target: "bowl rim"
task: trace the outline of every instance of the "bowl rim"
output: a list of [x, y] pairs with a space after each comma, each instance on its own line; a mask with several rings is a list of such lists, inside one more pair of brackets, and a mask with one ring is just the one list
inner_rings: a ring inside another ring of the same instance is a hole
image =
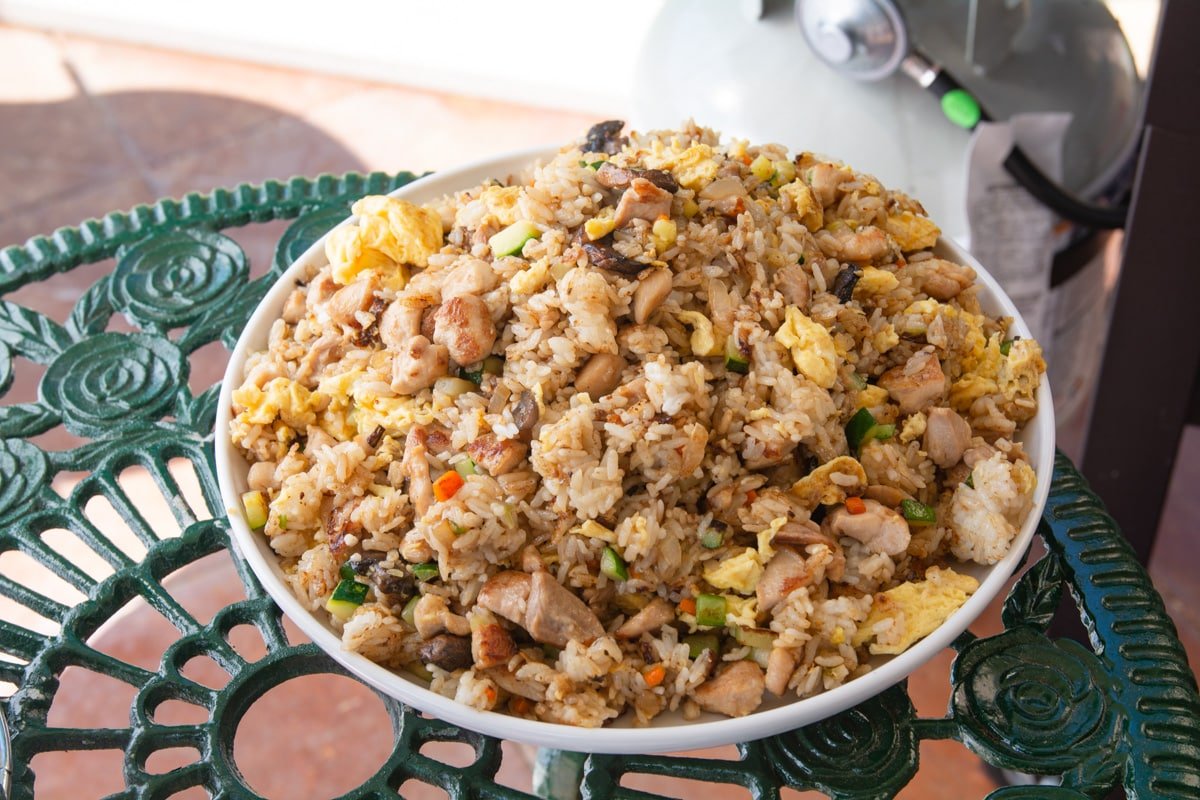
[[[231, 530], [230, 542], [283, 612], [321, 649], [352, 674], [380, 692], [452, 724], [487, 735], [530, 744], [580, 752], [638, 754], [683, 751], [759, 739], [815, 722], [854, 706], [896, 684], [947, 647], [990, 605], [1023, 561], [1048, 498], [1055, 446], [1053, 406], [1048, 379], [1043, 374], [1038, 392], [1039, 412], [1024, 428], [1021, 439], [1037, 438], [1037, 451], [1029, 453], [1037, 478], [1033, 507], [1005, 557], [988, 569], [975, 593], [938, 628], [904, 652], [832, 690], [736, 718], [701, 719], [677, 724], [651, 724], [645, 727], [614, 727], [586, 728], [526, 719], [495, 711], [481, 711], [436, 693], [361, 655], [342, 649], [340, 636], [296, 599], [265, 539], [252, 533], [244, 520], [235, 468], [240, 467], [243, 487], [248, 467], [227, 436], [234, 387], [242, 383], [242, 369], [250, 348], [263, 348], [271, 324], [278, 316], [298, 274], [324, 261], [324, 246], [328, 231], [288, 267], [259, 303], [239, 337], [223, 375], [214, 431], [216, 477]], [[517, 171], [559, 153], [559, 147], [538, 146], [490, 156], [420, 178], [391, 193], [395, 197], [423, 196], [421, 202], [474, 185], [489, 175]], [[990, 303], [1013, 320], [1011, 331], [1023, 337], [1032, 337], [1013, 302], [978, 261], [953, 241], [941, 236], [934, 250], [974, 269]], [[356, 218], [352, 215], [334, 228], [351, 224]]]

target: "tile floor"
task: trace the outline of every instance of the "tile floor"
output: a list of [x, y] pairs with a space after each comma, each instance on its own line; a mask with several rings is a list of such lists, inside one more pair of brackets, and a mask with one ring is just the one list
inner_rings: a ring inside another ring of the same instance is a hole
[[[0, 26], [0, 127], [0, 247], [115, 209], [191, 191], [300, 174], [362, 170], [436, 169], [485, 154], [573, 136], [596, 120], [589, 117], [86, 39]], [[391, 745], [378, 698], [347, 679], [320, 676], [294, 681], [264, 697], [248, 715], [235, 742], [235, 758], [252, 785], [267, 798], [328, 798], [353, 786], [372, 771]], [[1192, 430], [1184, 441], [1152, 570], [1194, 663], [1200, 655], [1200, 584], [1192, 567], [1190, 535], [1200, 516], [1200, 497], [1191, 489], [1200, 478], [1200, 434]], [[902, 797], [935, 799], [982, 796], [995, 785], [978, 760], [956, 743], [936, 742], [922, 749], [925, 768]], [[68, 669], [51, 722], [58, 724], [124, 726], [132, 691], [94, 674]], [[38, 798], [80, 798], [78, 775], [89, 774], [87, 797], [99, 797], [122, 788], [119, 756], [115, 752], [38, 757]], [[241, 594], [228, 557], [221, 553], [170, 578], [172, 593], [202, 620]], [[160, 616], [143, 605], [136, 624], [96, 634], [95, 645], [108, 653], [152, 668], [176, 633]], [[79, 291], [111, 264], [83, 269], [13, 298], [61, 319]], [[920, 714], [940, 715], [947, 702], [948, 653], [914, 674], [909, 684]], [[502, 783], [528, 789], [532, 751], [506, 745]], [[261, 226], [240, 239], [253, 263], [264, 264], [282, 227]], [[191, 382], [202, 389], [220, 377], [224, 350], [212, 349], [197, 359]], [[695, 786], [639, 775], [625, 785], [671, 796], [692, 796]], [[28, 400], [36, 390], [36, 372], [21, 373], [5, 402]], [[150, 767], [158, 772], [190, 760], [186, 752], [157, 755]], [[164, 723], [195, 721], [196, 708], [164, 709]], [[991, 608], [973, 628], [984, 635], [999, 628], [998, 608]], [[221, 682], [224, 673], [213, 664], [195, 666], [196, 680]], [[430, 753], [450, 763], [463, 763], [462, 749], [447, 745]], [[326, 733], [334, 723], [351, 727], [353, 749]], [[0, 558], [0, 573], [33, 574], [31, 566]], [[419, 785], [405, 787], [408, 797], [444, 797], [442, 791]], [[262, 652], [262, 644], [249, 635], [236, 643], [249, 657]], [[705, 789], [708, 798], [747, 797], [744, 789]], [[0, 617], [20, 620], [20, 610], [0, 602]], [[135, 470], [121, 479], [146, 487], [148, 478]], [[312, 731], [280, 742], [277, 730]], [[62, 548], [83, 560], [77, 544], [63, 538]], [[122, 537], [119, 521], [108, 511], [114, 538]], [[71, 476], [60, 476], [56, 489], [69, 491]], [[310, 704], [303, 716], [293, 710], [300, 697]], [[728, 757], [729, 748], [700, 755]], [[65, 436], [46, 446], [70, 446]]]

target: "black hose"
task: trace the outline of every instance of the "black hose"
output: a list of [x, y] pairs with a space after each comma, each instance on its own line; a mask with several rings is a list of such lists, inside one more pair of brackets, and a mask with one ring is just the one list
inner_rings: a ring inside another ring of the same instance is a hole
[[1083, 227], [1094, 229], [1119, 229], [1125, 226], [1129, 206], [1101, 206], [1083, 201], [1052, 181], [1040, 171], [1019, 147], [1014, 146], [1003, 163], [1005, 168], [1026, 191], [1062, 218]]

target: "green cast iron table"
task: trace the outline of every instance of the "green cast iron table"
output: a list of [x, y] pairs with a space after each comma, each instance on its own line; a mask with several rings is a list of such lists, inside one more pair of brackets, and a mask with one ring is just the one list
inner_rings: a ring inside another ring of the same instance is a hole
[[[124, 798], [163, 798], [197, 785], [216, 798], [256, 797], [233, 762], [233, 736], [247, 708], [272, 687], [299, 675], [341, 671], [312, 644], [289, 644], [278, 609], [235, 557], [248, 596], [202, 624], [163, 588], [163, 577], [230, 544], [213, 470], [213, 427], [218, 387], [189, 391], [189, 357], [215, 340], [231, 348], [251, 311], [282, 269], [341, 218], [357, 196], [392, 191], [415, 177], [374, 173], [246, 185], [135, 208], [0, 251], [0, 298], [78, 267], [115, 257], [116, 265], [79, 296], [67, 319], [56, 320], [6, 299], [0, 302], [0, 394], [8, 393], [21, 358], [43, 368], [36, 401], [0, 406], [0, 555], [19, 550], [84, 595], [73, 607], [52, 599], [6, 574], [0, 574], [0, 595], [51, 622], [52, 633], [0, 618], [0, 680], [9, 684], [2, 706], [10, 729], [2, 756], [11, 766], [11, 798], [34, 798], [38, 784], [30, 760], [42, 753], [115, 748], [124, 751]], [[543, 797], [650, 798], [659, 796], [621, 786], [623, 775], [645, 773], [743, 785], [755, 799], [778, 799], [782, 787], [819, 790], [837, 798], [891, 798], [914, 777], [921, 740], [955, 739], [995, 767], [1062, 778], [1060, 786], [1009, 786], [990, 793], [995, 800], [1101, 797], [1119, 783], [1134, 798], [1200, 797], [1200, 708], [1193, 674], [1162, 601], [1101, 503], [1066, 458], [1059, 455], [1040, 533], [1048, 551], [1016, 584], [1003, 605], [1004, 632], [984, 639], [966, 633], [955, 642], [950, 706], [942, 718], [918, 718], [903, 683], [829, 720], [768, 739], [738, 745], [736, 759], [543, 753], [550, 767], [534, 785]], [[382, 767], [347, 798], [390, 798], [411, 778], [442, 787], [454, 798], [512, 798], [528, 796], [493, 781], [503, 759], [498, 741], [427, 718], [385, 698], [394, 730], [394, 747]], [[135, 689], [127, 727], [62, 729], [48, 722], [64, 670], [72, 666], [100, 673]], [[154, 670], [135, 666], [92, 647], [94, 633], [122, 607], [139, 597], [168, 619], [180, 634]], [[178, 537], [159, 536], [117, 477], [132, 464], [147, 470], [182, 530]], [[244, 250], [222, 230], [292, 218], [266, 275], [252, 280]], [[140, 559], [118, 546], [84, 511], [97, 496], [107, 501], [146, 548]], [[1092, 649], [1045, 635], [1066, 586], [1090, 634]], [[113, 569], [100, 581], [46, 542], [50, 530], [67, 530]], [[167, 463], [182, 457], [194, 465], [209, 514], [190, 508]], [[182, 666], [198, 654], [211, 658], [233, 677], [217, 690], [185, 677]], [[465, 766], [450, 766], [419, 752], [427, 741], [458, 741], [472, 747], [475, 759]], [[240, 624], [257, 627], [268, 647], [265, 657], [249, 661], [229, 643], [229, 632]], [[199, 761], [158, 775], [146, 767], [152, 753], [182, 746], [199, 750]], [[204, 722], [184, 726], [156, 723], [155, 710], [169, 700], [204, 708]], [[60, 426], [75, 439], [62, 450], [37, 445]], [[51, 488], [53, 479], [67, 472], [80, 478], [65, 497]]]

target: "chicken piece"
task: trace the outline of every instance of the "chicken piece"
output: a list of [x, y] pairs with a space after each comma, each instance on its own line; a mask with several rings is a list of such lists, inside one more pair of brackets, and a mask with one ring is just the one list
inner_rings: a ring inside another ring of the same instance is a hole
[[322, 334], [317, 340], [310, 345], [308, 350], [301, 359], [296, 372], [295, 380], [302, 384], [306, 384], [313, 378], [320, 375], [330, 365], [340, 360], [345, 352], [345, 341], [341, 336], [330, 332]]
[[878, 484], [874, 484], [867, 487], [863, 496], [870, 499], [877, 501], [884, 505], [894, 508], [898, 508], [905, 499], [913, 499], [910, 495], [894, 487]]
[[907, 550], [911, 537], [907, 521], [902, 515], [876, 501], [867, 499], [862, 501], [866, 509], [863, 513], [853, 514], [843, 505], [832, 509], [826, 518], [825, 523], [833, 533], [858, 540], [874, 552], [895, 556], [902, 554]]
[[401, 557], [410, 564], [420, 564], [430, 562], [435, 556], [433, 549], [418, 529], [414, 529], [406, 533], [402, 540], [399, 550]]
[[735, 177], [725, 177], [713, 181], [703, 188], [698, 195], [700, 199], [710, 201], [717, 212], [725, 216], [734, 217], [741, 213], [745, 210], [748, 199], [745, 187], [741, 180]]
[[765, 688], [777, 696], [782, 696], [786, 692], [788, 683], [794, 670], [796, 661], [794, 656], [790, 650], [781, 647], [777, 647], [772, 649], [768, 659], [768, 664], [765, 679]]
[[614, 222], [617, 228], [623, 227], [635, 218], [653, 222], [661, 216], [669, 216], [673, 195], [645, 178], [636, 177], [631, 180], [628, 188], [624, 191], [615, 211]]
[[591, 400], [596, 401], [613, 391], [620, 382], [621, 374], [627, 363], [618, 355], [607, 353], [596, 353], [588, 361], [578, 372], [575, 379], [575, 388], [577, 392], [590, 395]]
[[905, 365], [892, 368], [885, 372], [878, 380], [878, 385], [887, 390], [892, 399], [898, 403], [902, 414], [913, 414], [943, 400], [946, 394], [946, 378], [938, 358], [931, 351], [923, 350], [910, 357]]
[[[504, 665], [517, 653], [517, 646], [511, 635], [493, 618], [489, 621], [478, 621], [472, 626], [471, 641], [471, 650], [475, 666], [481, 669], [487, 669]], [[484, 612], [487, 617], [492, 616]]]
[[476, 601], [477, 605], [517, 624], [524, 625], [530, 593], [532, 588], [532, 579], [528, 573], [508, 570], [499, 573], [488, 579], [480, 590]]
[[444, 598], [438, 595], [426, 594], [421, 597], [414, 609], [414, 624], [419, 635], [425, 640], [445, 631], [457, 636], [467, 636], [472, 632], [467, 619], [450, 611]]
[[420, 425], [413, 425], [406, 439], [404, 455], [401, 464], [409, 481], [408, 494], [413, 504], [418, 518], [422, 517], [434, 503], [434, 498], [425, 445], [427, 437], [426, 429]]
[[433, 341], [446, 347], [451, 358], [459, 365], [467, 365], [477, 363], [490, 353], [496, 338], [496, 330], [487, 305], [478, 297], [473, 295], [464, 295], [451, 298], [443, 302], [436, 313]]
[[331, 320], [338, 324], [360, 328], [361, 324], [356, 316], [358, 312], [367, 311], [371, 305], [379, 285], [378, 278], [375, 273], [371, 272], [336, 291], [328, 301], [326, 308]]
[[588, 644], [604, 634], [605, 630], [597, 617], [580, 598], [564, 587], [548, 572], [542, 571], [531, 576], [531, 587], [523, 626], [537, 642], [563, 648], [572, 639]]
[[306, 299], [306, 305], [309, 312], [316, 312], [322, 309], [339, 288], [339, 284], [333, 279], [330, 271], [326, 269], [321, 271], [308, 285]]
[[480, 295], [490, 291], [498, 285], [499, 279], [489, 264], [479, 259], [472, 259], [451, 270], [445, 277], [441, 287], [441, 292], [443, 300], [459, 296], [470, 295]]
[[828, 578], [836, 581], [842, 579], [846, 563], [844, 551], [837, 539], [821, 529], [819, 525], [810, 520], [792, 520], [780, 527], [772, 539], [772, 543], [791, 545], [801, 549], [814, 544], [826, 545], [832, 554], [832, 559], [826, 567], [825, 573]]
[[657, 631], [664, 625], [675, 619], [675, 612], [673, 606], [661, 597], [656, 597], [647, 606], [624, 622], [613, 635], [619, 639], [636, 639], [644, 633]]
[[908, 264], [902, 271], [911, 276], [916, 287], [931, 297], [942, 302], [951, 300], [972, 284], [975, 278], [974, 269], [941, 259], [934, 258]]
[[248, 489], [260, 491], [273, 488], [278, 489], [281, 483], [275, 477], [277, 464], [272, 461], [260, 461], [250, 466], [247, 476]]
[[633, 294], [632, 310], [635, 323], [639, 325], [645, 324], [653, 313], [658, 309], [670, 294], [673, 282], [673, 275], [669, 269], [657, 269], [643, 276]]
[[394, 350], [400, 350], [413, 338], [421, 334], [421, 324], [422, 316], [427, 306], [424, 298], [400, 295], [388, 306], [381, 316], [379, 327], [380, 338], [386, 346]]
[[290, 294], [281, 314], [281, 318], [289, 324], [295, 324], [305, 317], [306, 309], [306, 294], [303, 288], [297, 288]]
[[794, 590], [811, 582], [813, 578], [808, 569], [804, 557], [791, 547], [780, 546], [765, 568], [755, 588], [759, 612], [769, 612]]
[[433, 385], [437, 379], [448, 374], [449, 368], [449, 355], [446, 347], [439, 344], [433, 344], [423, 336], [418, 335], [409, 339], [394, 357], [391, 388], [399, 394], [412, 395]]
[[806, 177], [813, 194], [823, 207], [827, 207], [833, 204], [837, 199], [839, 186], [853, 179], [853, 174], [845, 168], [828, 162], [819, 162], [810, 169]]
[[490, 475], [494, 477], [512, 471], [523, 461], [528, 451], [528, 444], [515, 440], [502, 440], [497, 438], [495, 434], [489, 432], [475, 439], [466, 446], [467, 452], [477, 465], [484, 467]]
[[821, 234], [817, 241], [826, 255], [837, 258], [842, 261], [871, 264], [881, 264], [891, 260], [895, 255], [895, 247], [885, 231], [875, 226], [865, 226], [856, 230], [842, 229], [830, 235]]
[[968, 467], [972, 469], [980, 462], [990, 459], [998, 451], [991, 445], [985, 442], [978, 445], [970, 447], [964, 451], [963, 460]]
[[743, 660], [732, 663], [717, 675], [702, 684], [694, 690], [693, 697], [703, 709], [735, 717], [745, 716], [753, 711], [761, 704], [765, 683], [763, 671], [754, 661]]
[[970, 424], [957, 413], [949, 408], [936, 407], [928, 410], [926, 426], [923, 442], [923, 447], [933, 462], [944, 469], [948, 469], [959, 462], [972, 437]]
[[[521, 569], [526, 573], [531, 573], [541, 571], [546, 568], [545, 562], [538, 548], [534, 544], [530, 544], [521, 549], [520, 558]], [[523, 606], [520, 613], [521, 619], [523, 619], [524, 609]]]
[[435, 665], [447, 671], [452, 671], [469, 667], [472, 663], [472, 648], [471, 639], [465, 636], [459, 636], [444, 634], [439, 634], [422, 643], [417, 652], [422, 663]]
[[775, 289], [780, 292], [787, 304], [796, 306], [802, 311], [807, 312], [810, 304], [810, 291], [808, 274], [801, 264], [792, 264], [777, 271], [772, 280]]
[[587, 255], [590, 264], [599, 269], [609, 270], [628, 277], [632, 277], [647, 269], [651, 268], [651, 264], [637, 261], [626, 257], [614, 249], [611, 245], [611, 235], [593, 242], [582, 242], [582, 248]]

